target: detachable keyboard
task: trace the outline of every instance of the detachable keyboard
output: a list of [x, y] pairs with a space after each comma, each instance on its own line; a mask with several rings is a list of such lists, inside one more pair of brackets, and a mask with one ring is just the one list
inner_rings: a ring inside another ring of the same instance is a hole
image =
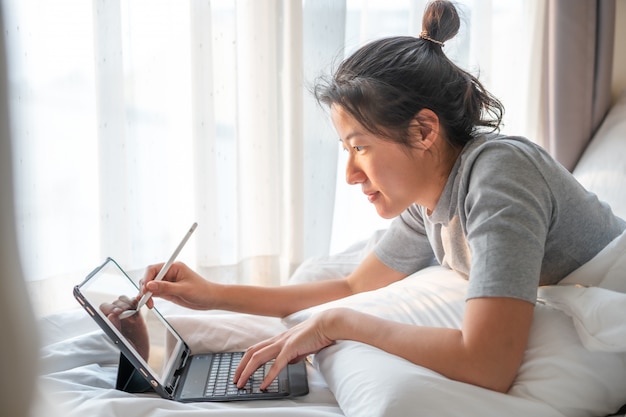
[[[239, 388], [233, 383], [234, 373], [239, 363], [243, 356], [243, 352], [225, 352], [213, 354], [213, 362], [210, 369], [205, 391], [205, 395], [209, 397], [215, 397], [237, 395], [245, 395], [262, 392], [259, 388], [266, 375], [273, 363], [273, 360], [263, 365], [255, 371], [243, 388]], [[275, 379], [263, 392], [279, 392], [278, 379]]]

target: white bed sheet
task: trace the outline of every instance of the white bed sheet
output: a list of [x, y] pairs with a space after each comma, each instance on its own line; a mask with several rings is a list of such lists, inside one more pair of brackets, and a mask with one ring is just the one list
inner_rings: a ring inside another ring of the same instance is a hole
[[[116, 376], [119, 351], [83, 309], [50, 315], [40, 320], [41, 344], [41, 366], [40, 389], [43, 398], [38, 415], [54, 415], [49, 411], [56, 408], [59, 416], [121, 417], [220, 416], [340, 416], [344, 415], [322, 374], [315, 366], [308, 364], [310, 392], [307, 396], [289, 400], [219, 403], [179, 403], [161, 398], [154, 394], [129, 394], [115, 389]], [[192, 312], [158, 299], [162, 312], [187, 342], [194, 353], [244, 349], [252, 344], [285, 330], [288, 320], [224, 312]], [[372, 241], [354, 247], [339, 257], [332, 257], [325, 262], [320, 259], [299, 270], [294, 277], [305, 282], [318, 279], [321, 272], [329, 268], [350, 267]], [[326, 363], [334, 363], [325, 375], [336, 384], [337, 378], [349, 380], [356, 371], [362, 371], [368, 365], [349, 354], [343, 358], [326, 355]], [[466, 405], [471, 405], [471, 412], [462, 414], [474, 417], [494, 415], [494, 393], [474, 387], [463, 387], [460, 394], [472, 388], [472, 395], [465, 397]], [[601, 403], [596, 408], [606, 411], [593, 416], [599, 417], [617, 409], [622, 402], [604, 409], [603, 404], [609, 396], [621, 395], [624, 391], [624, 363], [614, 369], [619, 376], [600, 381], [594, 389], [607, 389], [606, 393], [593, 398]], [[519, 405], [519, 398], [499, 394], [500, 410], [517, 411], [506, 415], [548, 415], [544, 413], [523, 412], [539, 405], [545, 411], [546, 405], [529, 401]], [[445, 292], [447, 281], [428, 283], [422, 279], [414, 290], [430, 285], [435, 285], [434, 294], [452, 304], [454, 296], [467, 283], [463, 280]], [[397, 390], [394, 395], [380, 393], [378, 381], [370, 385], [370, 394], [377, 392], [396, 403], [402, 399], [407, 407], [415, 411], [420, 410], [420, 401]], [[616, 244], [593, 260], [594, 265], [607, 266], [606, 258], [614, 258], [620, 265], [623, 260], [621, 249], [626, 243], [626, 233]], [[580, 303], [578, 295], [570, 295], [568, 285], [544, 294], [555, 305], [571, 306], [570, 296], [575, 296], [574, 303]], [[339, 391], [340, 399], [346, 407], [362, 404], [356, 416], [362, 415], [363, 398], [376, 402], [376, 395], [346, 396]], [[617, 316], [609, 336], [626, 341], [626, 327], [620, 325], [621, 308], [610, 308]], [[437, 410], [454, 411], [448, 406], [451, 390], [436, 394], [431, 403]], [[583, 311], [599, 311], [593, 305], [604, 306], [608, 299], [601, 294], [589, 300]], [[582, 323], [585, 330], [596, 328], [596, 315], [587, 317], [578, 314], [574, 318]], [[626, 303], [626, 294], [616, 291], [612, 296], [619, 305]], [[390, 385], [404, 372], [402, 366], [385, 385]], [[385, 363], [391, 359], [379, 352], [376, 357]], [[429, 305], [436, 305], [420, 295], [417, 299]], [[382, 297], [383, 304], [389, 304], [389, 297]], [[397, 285], [412, 285], [409, 279]], [[375, 297], [374, 292], [357, 297]], [[573, 315], [572, 309], [558, 308]], [[369, 309], [373, 315], [380, 306]], [[591, 336], [603, 335], [595, 330]], [[391, 287], [380, 291], [394, 291]], [[438, 377], [438, 383], [447, 384]], [[604, 329], [607, 322], [600, 321]], [[590, 372], [598, 372], [595, 366]], [[563, 392], [564, 398], [571, 394]], [[590, 415], [584, 412], [575, 415]], [[624, 351], [625, 345], [617, 350]], [[321, 361], [314, 361], [319, 367]], [[576, 358], [569, 363], [577, 363]]]
[[[119, 351], [82, 308], [48, 316], [40, 321], [41, 336], [40, 393], [39, 415], [52, 415], [44, 411], [54, 409], [59, 416], [120, 417], [148, 416], [161, 417], [178, 416], [253, 416], [334, 417], [343, 415], [320, 373], [308, 363], [310, 393], [306, 396], [291, 400], [272, 400], [220, 403], [181, 403], [163, 399], [155, 394], [131, 394], [115, 389]], [[172, 316], [172, 321], [180, 325], [179, 331], [183, 334], [193, 351], [229, 349], [246, 346], [269, 335], [285, 329], [279, 319], [241, 315], [232, 313], [192, 313], [183, 320]], [[200, 332], [193, 332], [200, 322], [205, 324]], [[171, 308], [170, 313], [182, 313]]]

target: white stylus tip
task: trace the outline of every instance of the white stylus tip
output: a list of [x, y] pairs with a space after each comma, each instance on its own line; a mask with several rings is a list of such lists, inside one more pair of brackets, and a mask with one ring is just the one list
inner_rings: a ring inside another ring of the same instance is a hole
[[138, 311], [136, 310], [127, 310], [123, 312], [119, 315], [120, 320], [121, 319], [124, 319], [129, 317], [133, 315]]

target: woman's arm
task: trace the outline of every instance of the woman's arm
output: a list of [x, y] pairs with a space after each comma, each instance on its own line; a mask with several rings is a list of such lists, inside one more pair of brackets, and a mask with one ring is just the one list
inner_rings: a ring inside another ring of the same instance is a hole
[[432, 370], [452, 379], [502, 392], [508, 391], [521, 364], [527, 345], [534, 308], [533, 304], [526, 301], [509, 298], [476, 298], [468, 301], [461, 329], [431, 328], [390, 322], [371, 316], [366, 317], [360, 313], [343, 314], [339, 311], [329, 315], [327, 332], [330, 340], [347, 339], [370, 344]]
[[[161, 282], [152, 282], [162, 265], [153, 265], [147, 269], [143, 282], [142, 292], [149, 290], [155, 296], [167, 299], [185, 307], [196, 309], [216, 309], [268, 316], [284, 317], [299, 310], [361, 292], [380, 288], [407, 276], [384, 265], [372, 252], [347, 278], [273, 287], [220, 284], [208, 281], [181, 263], [175, 263]], [[147, 306], [152, 305], [151, 300]]]
[[267, 386], [283, 367], [331, 344], [336, 340], [354, 340], [374, 346], [439, 373], [449, 378], [502, 392], [508, 391], [516, 375], [523, 358], [533, 317], [534, 306], [529, 302], [511, 298], [476, 298], [468, 301], [461, 329], [433, 328], [393, 322], [348, 309], [333, 309], [317, 315], [284, 333], [250, 348], [244, 357], [235, 375], [235, 382], [242, 386], [258, 366], [272, 359], [276, 360], [261, 387]]
[[365, 258], [350, 275], [343, 279], [336, 279], [275, 287], [265, 287], [234, 285], [217, 285], [215, 292], [215, 298], [219, 301], [219, 305], [214, 308], [251, 314], [283, 317], [306, 308], [348, 296], [357, 293], [381, 288], [405, 277], [406, 275], [393, 270], [385, 265], [372, 253]]

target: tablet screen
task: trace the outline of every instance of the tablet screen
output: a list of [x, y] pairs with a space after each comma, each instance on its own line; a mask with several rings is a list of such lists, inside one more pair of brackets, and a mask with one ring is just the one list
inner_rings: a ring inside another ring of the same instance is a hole
[[[118, 315], [125, 309], [134, 308], [137, 302], [138, 286], [121, 268], [113, 259], [109, 258], [98, 268], [91, 273], [76, 289], [83, 299], [78, 298], [81, 303], [86, 302], [90, 314], [97, 314], [101, 320], [95, 320], [101, 325], [106, 325], [131, 353], [157, 380], [162, 386], [167, 386], [173, 374], [176, 370], [180, 357], [186, 348], [184, 342], [174, 330], [164, 319], [156, 308], [150, 309], [144, 305], [139, 312], [128, 318], [120, 320]], [[114, 306], [122, 309], [114, 312]]]

